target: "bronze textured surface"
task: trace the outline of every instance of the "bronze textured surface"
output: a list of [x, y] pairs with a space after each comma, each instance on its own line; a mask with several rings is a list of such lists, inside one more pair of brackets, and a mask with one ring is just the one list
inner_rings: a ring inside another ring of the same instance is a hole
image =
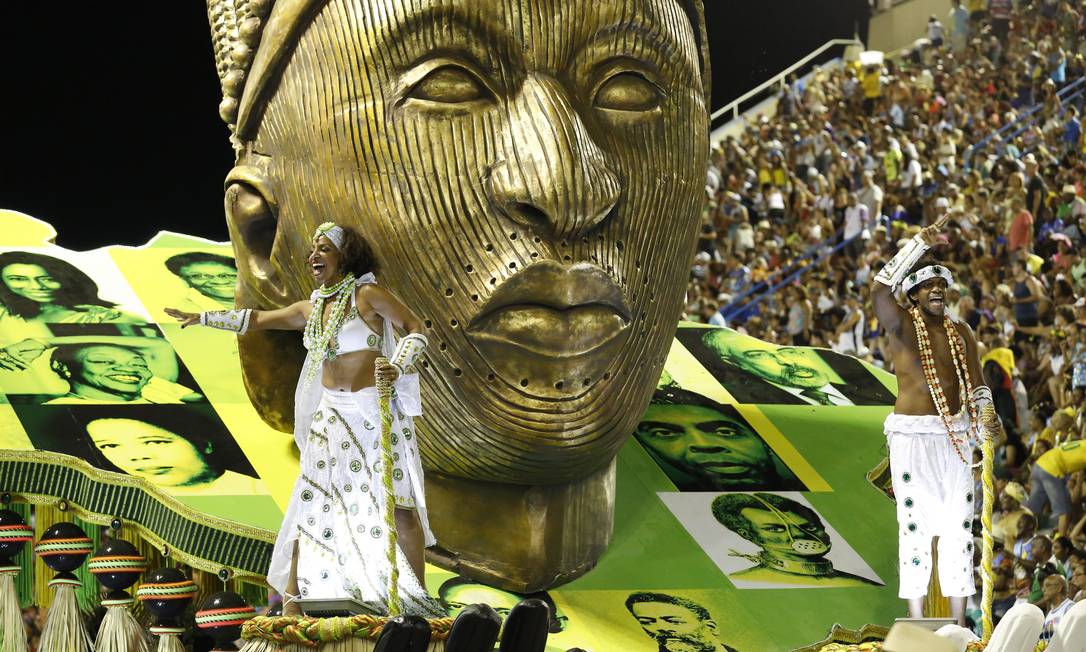
[[[555, 503], [540, 528], [579, 523], [565, 537], [539, 533], [550, 552], [524, 552], [521, 559], [495, 559], [487, 575], [509, 574], [509, 585], [535, 585], [590, 568], [592, 561], [558, 553], [561, 546], [599, 556], [610, 536], [610, 516], [592, 526], [558, 514], [565, 509], [610, 514], [613, 486], [612, 460], [646, 406], [659, 375], [681, 309], [704, 191], [707, 150], [707, 64], [700, 4], [667, 0], [210, 0], [209, 13], [225, 98], [219, 111], [232, 127], [238, 163], [227, 179], [227, 214], [239, 264], [240, 303], [270, 308], [308, 297], [313, 286], [305, 258], [312, 228], [327, 220], [353, 225], [375, 246], [381, 266], [378, 278], [425, 320], [430, 344], [421, 369], [426, 407], [419, 444], [427, 469], [444, 478], [430, 510], [488, 510], [487, 492]], [[256, 332], [241, 338], [243, 366], [251, 398], [268, 423], [286, 429], [292, 419], [291, 392], [300, 364], [300, 345]], [[494, 541], [493, 551], [509, 557], [518, 548]], [[450, 525], [434, 526], [442, 546], [451, 536]], [[463, 556], [482, 559], [486, 549]]]

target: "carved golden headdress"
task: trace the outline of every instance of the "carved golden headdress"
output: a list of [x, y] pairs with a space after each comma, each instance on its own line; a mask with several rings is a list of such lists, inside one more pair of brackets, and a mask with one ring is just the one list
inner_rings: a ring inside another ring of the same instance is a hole
[[216, 65], [224, 97], [219, 106], [219, 115], [230, 128], [235, 149], [240, 148], [241, 142], [251, 138], [271, 86], [267, 83], [287, 58], [300, 33], [327, 0], [208, 0], [208, 13]]
[[[219, 115], [231, 130], [231, 140], [237, 152], [243, 141], [251, 140], [275, 85], [272, 81], [279, 73], [307, 26], [328, 0], [207, 0], [216, 66], [223, 92], [223, 99], [219, 106]], [[678, 0], [689, 18], [701, 56], [700, 61], [705, 92], [708, 99], [710, 78], [708, 52], [701, 0]]]

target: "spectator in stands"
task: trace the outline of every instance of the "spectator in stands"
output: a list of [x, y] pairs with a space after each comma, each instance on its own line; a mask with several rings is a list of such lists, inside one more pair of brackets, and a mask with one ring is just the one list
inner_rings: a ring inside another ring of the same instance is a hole
[[1015, 195], [1012, 199], [1010, 205], [1013, 215], [1007, 234], [1008, 252], [1013, 254], [1019, 251], [1031, 252], [1033, 245], [1034, 223], [1034, 216], [1026, 207], [1026, 198], [1020, 195]]
[[999, 495], [999, 507], [1000, 515], [994, 520], [993, 531], [993, 537], [1001, 541], [1012, 542], [1017, 538], [1019, 530], [1019, 519], [1023, 514], [1033, 514], [1022, 505], [1027, 497], [1024, 489], [1020, 483], [1013, 481], [1007, 483]]
[[1061, 619], [1075, 604], [1068, 596], [1069, 585], [1067, 579], [1059, 574], [1052, 574], [1045, 578], [1043, 585], [1043, 596], [1040, 602], [1035, 604], [1045, 610], [1045, 620], [1040, 639], [1047, 640], [1051, 639]]
[[952, 7], [949, 13], [949, 21], [951, 32], [950, 42], [952, 50], [956, 53], [960, 53], [964, 51], [968, 42], [969, 30], [969, 21], [968, 12], [962, 5], [962, 0], [952, 0]]
[[1052, 548], [1051, 539], [1045, 535], [1036, 535], [1031, 539], [1028, 554], [1019, 557], [1017, 564], [1026, 571], [1026, 576], [1021, 584], [1022, 588], [1019, 592], [1019, 597], [1027, 599], [1034, 604], [1038, 604], [1043, 598], [1043, 582], [1049, 575], [1058, 574], [1054, 566], [1047, 561], [1051, 558]]
[[1072, 575], [1072, 567], [1070, 562], [1071, 554], [1074, 550], [1074, 545], [1068, 536], [1060, 535], [1053, 538], [1053, 556], [1050, 562], [1055, 566], [1057, 571], [1067, 579], [1070, 580]]
[[1068, 486], [1068, 477], [1086, 469], [1086, 446], [1079, 438], [1057, 446], [1039, 456], [1032, 468], [1030, 481], [1032, 489], [1025, 506], [1035, 513], [1039, 513], [1046, 505], [1050, 505], [1052, 515], [1058, 519], [1057, 531], [1061, 534], [1068, 535], [1072, 506], [1071, 497]]
[[944, 27], [934, 14], [929, 17], [927, 25], [927, 37], [933, 47], [939, 48], [943, 46], [945, 33]]
[[858, 201], [858, 196], [855, 192], [849, 194], [843, 217], [843, 240], [845, 244], [845, 253], [855, 259], [863, 253], [865, 241], [870, 232], [871, 221], [868, 207]]

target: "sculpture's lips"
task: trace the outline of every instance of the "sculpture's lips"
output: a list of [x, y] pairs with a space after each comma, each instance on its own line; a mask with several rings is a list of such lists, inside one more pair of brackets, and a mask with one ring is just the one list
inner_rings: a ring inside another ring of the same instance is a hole
[[554, 261], [541, 261], [528, 267], [505, 282], [480, 309], [466, 329], [473, 338], [508, 343], [548, 357], [569, 357], [590, 353], [625, 333], [630, 319], [630, 312], [617, 285], [598, 267], [588, 264], [564, 266]]

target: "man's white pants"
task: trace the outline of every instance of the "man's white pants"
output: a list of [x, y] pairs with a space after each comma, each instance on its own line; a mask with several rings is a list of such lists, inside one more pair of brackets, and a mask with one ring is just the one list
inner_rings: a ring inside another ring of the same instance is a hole
[[[883, 424], [888, 441], [893, 490], [896, 498], [899, 535], [900, 597], [904, 599], [920, 598], [927, 594], [932, 565], [931, 546], [932, 537], [938, 537], [938, 569], [941, 591], [947, 598], [974, 595], [972, 525], [974, 502], [972, 468], [960, 459], [951, 442], [944, 424], [937, 415], [912, 416], [891, 413]], [[972, 450], [966, 436], [969, 417], [960, 414], [952, 420], [952, 427], [963, 456], [971, 462]]]

